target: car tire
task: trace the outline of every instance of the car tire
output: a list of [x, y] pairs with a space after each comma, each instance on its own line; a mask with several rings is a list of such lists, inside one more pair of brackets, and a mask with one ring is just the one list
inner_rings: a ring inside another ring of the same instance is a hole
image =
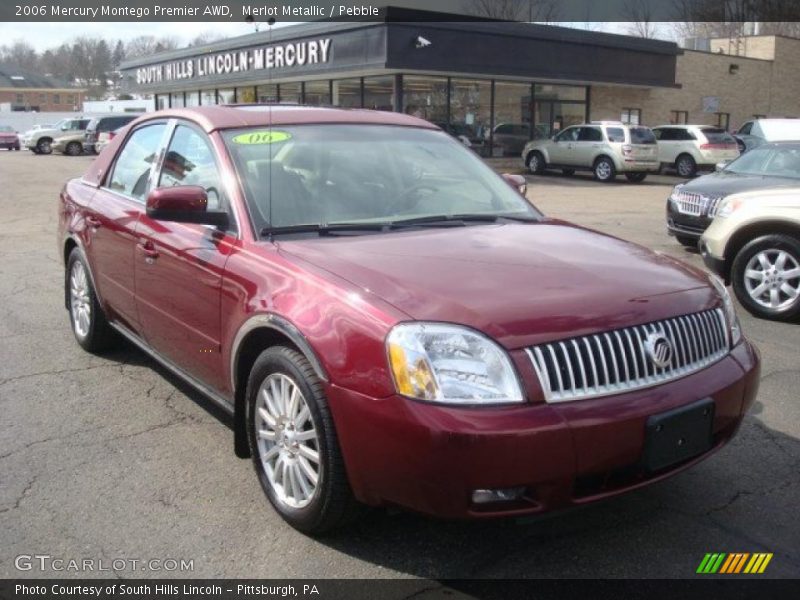
[[647, 177], [647, 173], [637, 172], [635, 173], [626, 173], [626, 178], [629, 182], [636, 183], [640, 183], [644, 181]]
[[37, 141], [36, 149], [38, 154], [43, 154], [47, 155], [52, 153], [52, 140], [48, 138], [44, 138]]
[[731, 267], [731, 281], [734, 292], [744, 308], [757, 317], [774, 320], [794, 320], [800, 317], [800, 238], [778, 233], [756, 238], [745, 245], [737, 252]]
[[22, 148], [18, 145], [19, 146], [15, 146], [14, 150], [16, 151], [20, 151], [21, 149]]
[[687, 248], [692, 248], [696, 249], [698, 244], [698, 240], [690, 237], [677, 235], [675, 238], [678, 242], [678, 243]]
[[115, 333], [109, 324], [95, 293], [87, 264], [80, 250], [76, 248], [70, 253], [65, 271], [65, 291], [72, 330], [78, 344], [85, 350], [92, 353], [99, 353], [113, 346], [116, 339]]
[[693, 157], [687, 154], [681, 154], [676, 160], [675, 166], [677, 174], [681, 177], [692, 178], [696, 176], [697, 172], [697, 164]]
[[569, 177], [573, 176], [575, 173], [575, 169], [562, 169], [562, 175]]
[[83, 145], [79, 142], [69, 142], [64, 149], [64, 153], [70, 156], [80, 156], [83, 152]]
[[543, 155], [539, 151], [534, 151], [529, 154], [527, 160], [527, 166], [529, 170], [532, 174], [539, 175], [543, 174], [546, 168], [546, 163]]
[[350, 488], [334, 424], [322, 383], [304, 355], [289, 347], [277, 346], [265, 350], [258, 356], [249, 375], [246, 392], [247, 404], [246, 424], [248, 441], [256, 473], [267, 498], [283, 519], [294, 528], [306, 534], [321, 534], [347, 525], [357, 517], [361, 509]]
[[598, 181], [605, 183], [609, 183], [614, 181], [616, 177], [616, 169], [613, 162], [610, 158], [604, 156], [599, 158], [594, 162], [593, 170], [594, 178]]

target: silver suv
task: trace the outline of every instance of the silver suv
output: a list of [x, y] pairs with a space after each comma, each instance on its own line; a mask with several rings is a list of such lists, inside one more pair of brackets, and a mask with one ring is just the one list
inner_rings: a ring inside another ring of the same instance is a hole
[[616, 122], [602, 121], [568, 127], [549, 139], [530, 141], [523, 150], [522, 157], [529, 170], [535, 174], [542, 174], [548, 169], [559, 169], [566, 175], [572, 175], [577, 170], [591, 170], [598, 181], [612, 182], [618, 173], [623, 173], [629, 181], [638, 183], [644, 180], [648, 173], [656, 173], [659, 169], [657, 143], [652, 131], [647, 127]]

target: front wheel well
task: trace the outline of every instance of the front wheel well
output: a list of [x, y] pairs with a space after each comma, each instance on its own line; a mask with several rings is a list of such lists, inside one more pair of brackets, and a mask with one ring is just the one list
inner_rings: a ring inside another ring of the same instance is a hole
[[726, 245], [723, 255], [725, 257], [724, 272], [724, 280], [729, 282], [731, 266], [735, 257], [741, 249], [752, 240], [765, 235], [776, 234], [788, 235], [800, 240], [800, 227], [795, 224], [784, 221], [763, 221], [748, 225], [735, 232]]
[[241, 458], [250, 458], [250, 453], [246, 429], [246, 396], [247, 384], [250, 372], [258, 356], [266, 349], [276, 346], [285, 346], [303, 353], [289, 337], [276, 329], [267, 327], [261, 327], [249, 332], [239, 345], [235, 367], [234, 414], [234, 445], [236, 455]]

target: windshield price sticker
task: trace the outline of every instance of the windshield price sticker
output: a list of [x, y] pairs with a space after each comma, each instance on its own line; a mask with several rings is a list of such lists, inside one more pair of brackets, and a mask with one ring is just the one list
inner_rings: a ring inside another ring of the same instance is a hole
[[256, 131], [238, 135], [232, 138], [233, 143], [243, 145], [262, 145], [283, 142], [291, 138], [291, 136], [288, 132], [280, 131], [264, 130], [266, 131]]

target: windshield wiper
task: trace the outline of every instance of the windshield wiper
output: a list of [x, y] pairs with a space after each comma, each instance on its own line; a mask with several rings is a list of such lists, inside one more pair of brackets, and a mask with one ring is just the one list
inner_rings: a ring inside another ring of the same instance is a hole
[[393, 229], [405, 227], [424, 226], [463, 226], [467, 223], [473, 222], [478, 223], [495, 223], [502, 220], [510, 220], [520, 222], [535, 222], [539, 220], [531, 216], [493, 214], [478, 214], [433, 215], [396, 220], [389, 222], [388, 226]]
[[281, 226], [265, 227], [259, 232], [262, 237], [282, 234], [305, 233], [318, 233], [320, 236], [342, 232], [377, 231], [383, 231], [387, 226], [383, 223], [337, 223], [335, 224], [301, 224]]

